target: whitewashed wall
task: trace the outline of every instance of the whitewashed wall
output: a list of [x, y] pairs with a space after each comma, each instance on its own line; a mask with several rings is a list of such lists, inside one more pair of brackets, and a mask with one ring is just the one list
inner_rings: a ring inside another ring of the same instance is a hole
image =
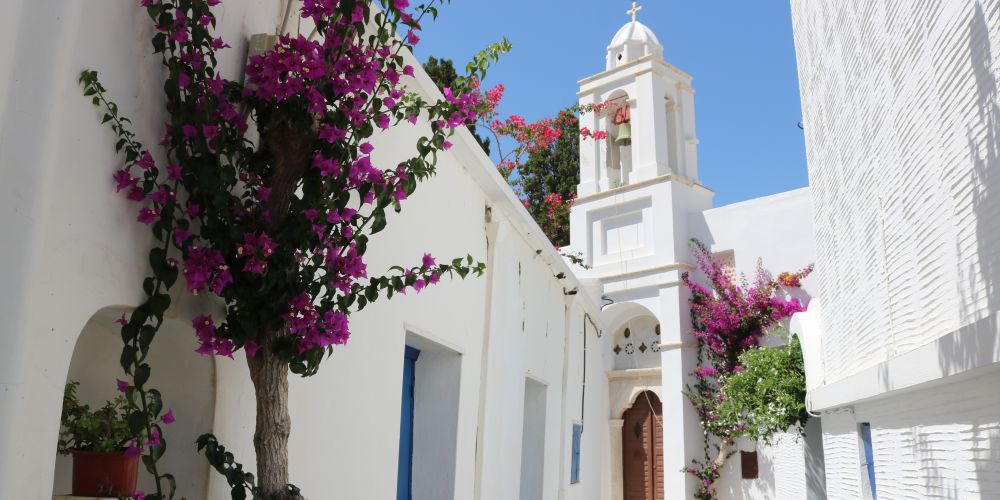
[[971, 499], [990, 499], [1000, 497], [1000, 399], [996, 395], [997, 370], [991, 369], [979, 373], [965, 375], [950, 383], [939, 383], [925, 389], [908, 392], [903, 396], [854, 405], [853, 411], [844, 411], [823, 417], [829, 493], [830, 498], [854, 498], [860, 495], [862, 474], [857, 423], [870, 422], [877, 492], [880, 498], [922, 499], [927, 498]]
[[817, 319], [801, 322], [820, 356], [809, 363], [810, 406], [824, 411], [823, 428], [829, 498], [856, 498], [862, 493], [857, 424], [871, 422], [878, 495], [887, 498], [996, 498], [1000, 467], [996, 410], [1000, 340], [997, 318], [1000, 269], [1000, 66], [1000, 0], [819, 2], [791, 0], [816, 231], [818, 294], [824, 305]]
[[997, 286], [1000, 275], [1000, 108], [998, 101], [998, 55], [1000, 48], [1000, 2], [994, 0], [886, 1], [792, 2], [817, 242], [819, 294], [824, 304], [822, 323], [828, 383], [918, 347], [996, 311], [1000, 305]]
[[[353, 318], [351, 343], [335, 353], [318, 376], [292, 381], [291, 479], [313, 498], [392, 498], [395, 493], [404, 342], [425, 350], [424, 362], [443, 360], [447, 367], [432, 377], [453, 371], [459, 376], [449, 384], [428, 384], [443, 392], [435, 399], [452, 410], [416, 408], [435, 418], [453, 418], [454, 426], [431, 426], [414, 440], [417, 447], [442, 446], [424, 455], [455, 466], [443, 471], [422, 460], [414, 498], [513, 498], [520, 482], [523, 391], [526, 376], [547, 384], [543, 457], [539, 457], [545, 498], [599, 499], [607, 488], [607, 425], [586, 425], [582, 446], [581, 483], [569, 487], [570, 423], [581, 420], [606, 423], [607, 387], [594, 329], [590, 326], [588, 352], [583, 351], [583, 315], [599, 318], [595, 302], [583, 290], [568, 296], [579, 284], [464, 128], [454, 140], [456, 147], [441, 156], [438, 175], [424, 185], [368, 248], [372, 274], [395, 264], [417, 263], [425, 251], [443, 259], [470, 253], [490, 265], [487, 278], [444, 282], [421, 293], [377, 303]], [[94, 383], [112, 383], [116, 356], [106, 339], [76, 343], [89, 320], [104, 321], [109, 306], [126, 308], [140, 300], [149, 230], [135, 223], [134, 207], [114, 194], [110, 174], [118, 163], [109, 131], [99, 125], [100, 115], [82, 95], [76, 80], [81, 69], [97, 69], [124, 114], [134, 119], [139, 136], [153, 143], [160, 132], [160, 59], [149, 54], [150, 21], [134, 2], [10, 1], [0, 23], [0, 177], [0, 226], [7, 232], [0, 245], [0, 326], [6, 346], [0, 353], [0, 498], [45, 499], [65, 484], [66, 467], [55, 468], [61, 390], [68, 374]], [[215, 399], [175, 429], [185, 432], [167, 452], [194, 470], [187, 499], [227, 498], [225, 483], [194, 455], [185, 435], [213, 431], [253, 471], [252, 437], [254, 410], [251, 384], [242, 357], [214, 361]], [[237, 77], [247, 36], [275, 30], [279, 1], [229, 1], [219, 11], [221, 35], [236, 48], [223, 57], [222, 68], [229, 77]], [[377, 139], [377, 160], [390, 162], [403, 156], [397, 145], [414, 143], [418, 129], [406, 126]], [[187, 298], [170, 312], [179, 326], [217, 305]], [[438, 92], [420, 71], [414, 89], [432, 95]], [[585, 408], [581, 410], [585, 354], [588, 385]], [[90, 389], [84, 395], [97, 401], [111, 394]], [[85, 369], [92, 357], [100, 357], [101, 370]], [[194, 335], [182, 326], [178, 335]], [[155, 365], [163, 376], [172, 371]]]
[[[809, 187], [790, 191], [714, 208], [694, 216], [691, 224], [693, 235], [708, 245], [713, 252], [734, 251], [736, 272], [753, 278], [759, 258], [766, 269], [776, 275], [784, 271], [795, 272], [815, 261], [815, 246], [813, 236], [812, 199]], [[816, 280], [807, 278], [804, 282], [804, 291], [814, 290]]]

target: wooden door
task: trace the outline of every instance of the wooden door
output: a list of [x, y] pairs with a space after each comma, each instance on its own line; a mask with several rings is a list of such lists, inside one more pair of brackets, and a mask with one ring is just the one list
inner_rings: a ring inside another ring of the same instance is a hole
[[648, 391], [639, 395], [632, 407], [623, 414], [622, 447], [624, 500], [660, 500], [664, 499], [663, 471], [662, 404], [654, 393]]

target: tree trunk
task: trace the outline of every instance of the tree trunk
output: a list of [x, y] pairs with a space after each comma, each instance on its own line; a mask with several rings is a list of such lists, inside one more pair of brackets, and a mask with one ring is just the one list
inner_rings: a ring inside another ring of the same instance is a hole
[[[736, 444], [733, 438], [723, 438], [722, 442], [720, 443], [718, 457], [712, 462], [717, 471], [721, 468], [732, 453], [731, 448]], [[714, 490], [717, 484], [721, 475], [712, 482], [711, 486]]]
[[271, 351], [270, 346], [281, 332], [266, 332], [261, 339], [262, 348], [252, 357], [247, 358], [250, 374], [255, 388], [256, 404], [256, 426], [254, 438], [257, 466], [257, 483], [265, 498], [272, 500], [288, 500], [302, 497], [288, 496], [286, 487], [289, 483], [288, 460], [288, 442], [291, 424], [288, 408], [288, 365]]

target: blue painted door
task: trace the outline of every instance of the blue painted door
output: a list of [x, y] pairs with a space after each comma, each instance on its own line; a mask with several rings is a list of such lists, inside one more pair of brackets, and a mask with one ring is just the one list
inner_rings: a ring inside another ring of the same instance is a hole
[[412, 500], [412, 464], [414, 405], [415, 365], [421, 351], [406, 345], [405, 350], [402, 389], [402, 396], [400, 430], [400, 440], [398, 464], [397, 493], [397, 500]]

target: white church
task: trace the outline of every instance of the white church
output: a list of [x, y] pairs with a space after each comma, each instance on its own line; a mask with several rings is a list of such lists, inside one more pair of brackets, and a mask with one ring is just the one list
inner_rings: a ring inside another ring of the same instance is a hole
[[[790, 321], [805, 354], [810, 422], [805, 438], [782, 435], [774, 447], [738, 443], [758, 460], [758, 474], [747, 478], [738, 459], [729, 459], [718, 487], [722, 499], [1000, 498], [1000, 331], [996, 317], [1000, 252], [1000, 0], [837, 2], [792, 0], [811, 187], [715, 208], [712, 190], [699, 182], [693, 77], [663, 60], [664, 47], [651, 29], [633, 18], [610, 38], [603, 72], [579, 80], [581, 105], [612, 100], [631, 115], [627, 131], [604, 114], [582, 116], [581, 126], [610, 132], [608, 141], [582, 141], [579, 196], [571, 214], [571, 245], [562, 252], [582, 255], [586, 268], [570, 264], [548, 241], [472, 136], [464, 128], [401, 213], [369, 244], [369, 268], [387, 267], [425, 251], [441, 256], [470, 254], [487, 265], [484, 278], [452, 282], [372, 306], [352, 317], [353, 338], [312, 378], [291, 378], [290, 478], [310, 499], [651, 500], [692, 498], [696, 479], [681, 470], [703, 453], [699, 420], [681, 391], [690, 380], [697, 353], [681, 274], [694, 268], [688, 241], [697, 237], [739, 272], [752, 273], [759, 257], [769, 270], [794, 270], [815, 262], [818, 270], [804, 285], [810, 308]], [[146, 49], [152, 28], [135, 2], [9, 0], [0, 24], [0, 283], [0, 499], [69, 498], [70, 462], [56, 453], [63, 388], [68, 379], [81, 381], [80, 398], [93, 404], [114, 397], [120, 342], [114, 320], [139, 301], [151, 235], [112, 189], [110, 175], [118, 160], [95, 110], [80, 94], [77, 77], [82, 69], [96, 67], [141, 136], [155, 137], [162, 122], [160, 61]], [[198, 356], [190, 319], [221, 306], [178, 292], [152, 352], [153, 379], [178, 421], [165, 430], [170, 447], [161, 463], [178, 477], [178, 493], [189, 500], [230, 498], [227, 484], [194, 449], [195, 437], [210, 431], [253, 471], [254, 393], [244, 360]], [[280, 26], [281, 1], [228, 1], [218, 12], [220, 34], [235, 47], [219, 63], [224, 73], [240, 75], [248, 37]], [[422, 131], [402, 126], [377, 137], [376, 149], [391, 162], [392, 143], [412, 143]], [[410, 89], [429, 99], [442, 98], [431, 79], [418, 68]]]

